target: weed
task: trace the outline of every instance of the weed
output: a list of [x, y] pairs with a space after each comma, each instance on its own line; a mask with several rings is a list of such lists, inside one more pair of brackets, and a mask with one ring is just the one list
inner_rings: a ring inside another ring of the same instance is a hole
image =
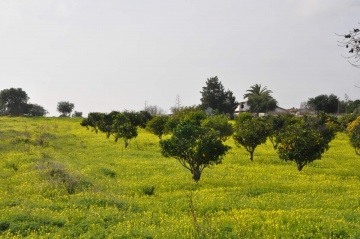
[[117, 175], [115, 171], [107, 168], [101, 168], [101, 170], [105, 176], [106, 176], [113, 178], [117, 176], [115, 175]]
[[0, 231], [5, 231], [9, 229], [10, 225], [10, 223], [5, 221], [1, 221], [0, 224]]
[[153, 186], [146, 186], [142, 188], [143, 193], [148, 196], [150, 196], [154, 195], [155, 191], [155, 187]]

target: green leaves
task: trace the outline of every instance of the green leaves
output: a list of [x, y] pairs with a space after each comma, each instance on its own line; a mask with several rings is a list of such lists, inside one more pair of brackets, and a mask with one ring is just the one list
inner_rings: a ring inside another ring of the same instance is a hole
[[250, 154], [250, 160], [253, 161], [253, 154], [257, 146], [266, 142], [266, 140], [270, 133], [270, 129], [268, 125], [263, 119], [254, 117], [249, 114], [244, 113], [240, 115], [237, 119], [235, 126], [235, 132], [233, 137], [237, 146], [243, 146]]
[[200, 178], [203, 169], [211, 165], [217, 164], [221, 163], [223, 157], [230, 148], [229, 146], [223, 144], [219, 137], [219, 133], [209, 128], [203, 127], [189, 122], [185, 122], [178, 125], [174, 130], [171, 138], [166, 140], [161, 140], [160, 145], [162, 149], [162, 154], [166, 157], [172, 157], [176, 159], [193, 174], [193, 179], [197, 182]]
[[296, 123], [287, 126], [285, 130], [282, 130], [278, 137], [279, 146], [277, 147], [279, 158], [288, 161], [292, 161], [296, 162], [298, 170], [301, 171], [305, 165], [312, 162], [317, 159], [321, 159], [321, 155], [327, 150], [329, 149], [329, 143], [335, 136], [335, 129], [326, 114], [320, 114], [316, 117], [304, 117]]

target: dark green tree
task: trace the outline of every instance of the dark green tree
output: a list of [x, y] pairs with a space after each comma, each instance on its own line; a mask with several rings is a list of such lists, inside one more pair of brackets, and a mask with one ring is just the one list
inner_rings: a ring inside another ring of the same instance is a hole
[[335, 129], [326, 113], [318, 116], [316, 118], [304, 116], [300, 121], [295, 124], [292, 124], [286, 127], [286, 130], [283, 130], [279, 136], [278, 156], [285, 161], [294, 161], [296, 164], [299, 171], [303, 170], [303, 167], [317, 159], [321, 159], [322, 154], [329, 149], [329, 143], [335, 136]]
[[249, 157], [252, 162], [254, 153], [257, 146], [266, 142], [267, 137], [269, 136], [270, 130], [268, 125], [263, 118], [255, 117], [248, 113], [241, 113], [237, 118], [235, 124], [235, 131], [233, 137], [235, 141], [235, 144], [239, 147], [243, 146], [249, 153]]
[[249, 93], [244, 94], [244, 99], [247, 99], [250, 107], [250, 112], [257, 113], [266, 113], [266, 112], [274, 110], [277, 106], [277, 102], [271, 95], [272, 91], [267, 89], [267, 87], [261, 87], [261, 84], [256, 84], [252, 86], [251, 86], [249, 90], [246, 91]]
[[73, 115], [71, 116], [74, 117], [82, 118], [83, 113], [78, 111], [74, 111]]
[[315, 110], [317, 112], [333, 113], [337, 113], [339, 110], [339, 98], [333, 94], [327, 95], [323, 95], [325, 94], [317, 96], [314, 98], [309, 98], [308, 102], [306, 103], [309, 105], [311, 109]]
[[59, 102], [58, 102], [57, 106], [57, 110], [61, 115], [59, 116], [64, 117], [70, 117], [71, 113], [74, 108], [74, 104], [67, 101], [61, 101]]
[[31, 116], [44, 116], [48, 113], [47, 110], [46, 110], [41, 106], [37, 104], [28, 104], [27, 114]]
[[129, 144], [131, 139], [132, 139], [138, 136], [137, 127], [132, 120], [132, 119], [129, 118], [129, 114], [125, 113], [118, 113], [114, 118], [113, 124], [112, 127], [112, 134], [115, 138], [115, 142], [117, 142], [119, 138], [123, 139], [124, 145], [125, 143], [125, 148], [127, 148]]
[[88, 131], [91, 127], [93, 129], [91, 130], [96, 132], [94, 133], [98, 133], [100, 121], [102, 120], [104, 113], [94, 112], [90, 112], [92, 113], [89, 113], [87, 118], [83, 119], [80, 125], [87, 128]]
[[346, 113], [350, 114], [355, 112], [359, 107], [360, 109], [360, 100], [357, 100], [353, 101], [349, 102], [349, 103], [346, 108]]
[[235, 110], [239, 103], [237, 102], [235, 97], [230, 90], [225, 91], [224, 87], [220, 81], [219, 81], [217, 76], [209, 78], [206, 82], [206, 85], [200, 93], [202, 94], [201, 103], [201, 108], [204, 110], [210, 108], [221, 114], [233, 114]]
[[204, 128], [198, 125], [187, 122], [179, 124], [174, 130], [170, 139], [162, 140], [159, 142], [162, 149], [162, 154], [166, 157], [172, 157], [178, 160], [182, 166], [189, 170], [193, 176], [193, 181], [198, 182], [204, 169], [210, 166], [221, 163], [223, 158], [230, 147], [223, 144], [218, 135], [218, 132]]
[[28, 103], [29, 98], [27, 94], [27, 93], [20, 88], [12, 88], [8, 89], [5, 89], [1, 91], [0, 92], [0, 114], [5, 115], [18, 116], [26, 114], [29, 108]]
[[121, 112], [113, 111], [108, 114], [101, 114], [99, 119], [96, 124], [98, 128], [101, 132], [105, 133], [108, 139], [113, 131], [113, 126], [116, 116]]

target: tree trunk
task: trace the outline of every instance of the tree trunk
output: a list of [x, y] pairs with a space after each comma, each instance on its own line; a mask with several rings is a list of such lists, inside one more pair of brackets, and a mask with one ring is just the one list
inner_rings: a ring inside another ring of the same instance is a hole
[[297, 163], [297, 167], [300, 172], [306, 164], [307, 163]]
[[253, 160], [254, 150], [253, 150], [248, 153], [250, 153], [250, 157], [249, 157], [252, 162], [253, 162]]
[[201, 172], [199, 168], [200, 167], [195, 167], [192, 171], [194, 181], [197, 182], [199, 181], [201, 176]]

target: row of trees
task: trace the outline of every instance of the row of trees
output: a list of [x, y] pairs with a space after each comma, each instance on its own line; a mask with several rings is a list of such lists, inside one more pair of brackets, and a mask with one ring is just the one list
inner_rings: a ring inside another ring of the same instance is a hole
[[117, 143], [119, 139], [122, 139], [125, 145], [125, 149], [129, 145], [130, 141], [138, 135], [137, 127], [145, 128], [148, 120], [152, 118], [151, 114], [145, 111], [138, 112], [128, 111], [121, 112], [115, 111], [110, 112], [112, 113], [98, 113], [94, 112], [88, 114], [88, 117], [82, 120], [81, 125], [85, 127], [89, 130], [90, 129], [96, 133], [101, 132], [105, 133], [107, 139], [111, 137], [112, 135]]
[[[191, 172], [194, 181], [200, 180], [201, 174], [205, 168], [221, 163], [224, 157], [231, 147], [225, 143], [230, 137], [234, 140], [236, 146], [245, 148], [249, 155], [250, 160], [254, 161], [254, 153], [257, 147], [269, 139], [281, 159], [287, 161], [294, 161], [299, 172], [308, 164], [320, 158], [324, 152], [329, 149], [329, 144], [337, 131], [345, 131], [352, 121], [354, 126], [348, 130], [350, 136], [359, 141], [351, 140], [352, 144], [358, 154], [360, 147], [360, 118], [356, 121], [356, 115], [347, 115], [338, 119], [321, 112], [315, 116], [305, 116], [300, 118], [290, 115], [255, 117], [248, 113], [240, 114], [235, 120], [234, 124], [230, 122], [228, 118], [223, 115], [208, 116], [204, 110], [195, 107], [184, 107], [170, 117], [158, 115], [152, 116], [146, 112], [113, 112], [109, 114], [99, 113], [90, 113], [88, 118], [84, 119], [81, 125], [93, 130], [105, 133], [107, 138], [113, 136], [116, 141], [121, 138], [127, 148], [130, 140], [138, 135], [137, 127], [145, 128], [150, 132], [158, 136], [162, 155], [174, 158], [184, 167]], [[163, 135], [169, 135], [165, 139]]]

